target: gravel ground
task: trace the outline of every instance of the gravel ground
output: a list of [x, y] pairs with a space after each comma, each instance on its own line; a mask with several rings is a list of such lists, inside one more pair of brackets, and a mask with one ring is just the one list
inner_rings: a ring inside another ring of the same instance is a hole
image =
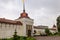
[[38, 36], [33, 38], [36, 38], [36, 40], [60, 40], [60, 36]]

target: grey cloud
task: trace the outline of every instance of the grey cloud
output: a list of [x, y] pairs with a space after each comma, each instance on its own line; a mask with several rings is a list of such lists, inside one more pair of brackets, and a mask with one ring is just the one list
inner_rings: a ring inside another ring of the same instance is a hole
[[46, 7], [50, 7], [48, 8], [52, 7], [54, 8], [55, 6], [56, 8], [57, 3], [58, 5], [57, 0], [29, 0], [27, 3], [28, 6], [29, 4], [32, 9], [32, 7], [35, 8]]
[[[26, 0], [25, 3], [26, 1], [25, 5], [26, 7], [26, 11], [30, 17], [34, 19], [34, 25], [47, 25], [51, 27], [53, 24], [56, 24], [56, 19], [59, 14], [60, 16], [60, 0]], [[10, 19], [15, 19], [19, 17], [21, 12], [22, 12], [23, 6], [22, 8], [23, 4], [22, 6], [22, 1], [20, 0], [0, 0], [0, 17], [4, 17]], [[34, 16], [33, 17], [33, 15], [34, 15]]]
[[[26, 3], [28, 7], [29, 7], [34, 10], [37, 10], [42, 8], [46, 8], [48, 10], [45, 10], [49, 12], [47, 14], [57, 14], [57, 12], [60, 12], [60, 8], [59, 3], [60, 5], [60, 0], [28, 0], [30, 1], [26, 1], [28, 2]], [[51, 13], [51, 12], [52, 12], [53, 13]]]

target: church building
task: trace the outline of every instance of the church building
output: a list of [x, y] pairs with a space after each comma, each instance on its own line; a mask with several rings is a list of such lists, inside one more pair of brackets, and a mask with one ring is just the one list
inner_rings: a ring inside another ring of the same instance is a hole
[[31, 19], [25, 11], [25, 5], [23, 3], [23, 11], [20, 15], [20, 17], [15, 20], [11, 20], [3, 18], [0, 18], [0, 38], [9, 38], [13, 37], [13, 35], [15, 31], [16, 28], [17, 34], [17, 35], [22, 36], [27, 36], [25, 37], [29, 36], [33, 36], [33, 22], [34, 24], [33, 19]]
[[[13, 37], [15, 30], [17, 33], [17, 35], [22, 36], [26, 36], [24, 37], [37, 35], [45, 34], [45, 29], [49, 27], [47, 26], [34, 26], [33, 23], [34, 25], [34, 20], [29, 17], [28, 14], [27, 12], [26, 14], [25, 8], [25, 4], [23, 2], [23, 11], [17, 19], [13, 20], [6, 19], [4, 18], [0, 18], [0, 39], [3, 38], [9, 38]], [[56, 27], [53, 27], [53, 28], [49, 30], [53, 33], [57, 32], [56, 31]], [[34, 33], [34, 29], [35, 31], [37, 33]]]

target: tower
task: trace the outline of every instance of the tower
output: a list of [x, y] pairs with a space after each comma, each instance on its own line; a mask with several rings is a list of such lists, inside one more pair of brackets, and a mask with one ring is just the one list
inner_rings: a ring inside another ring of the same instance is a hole
[[25, 3], [23, 1], [23, 11], [20, 15], [20, 17], [16, 20], [22, 22], [23, 24], [24, 25], [20, 28], [22, 28], [21, 32], [22, 30], [22, 35], [25, 36], [33, 36], [33, 19], [31, 19], [25, 11]]
[[19, 18], [29, 18], [28, 14], [25, 12], [25, 4], [24, 0], [23, 1], [23, 12], [21, 13]]

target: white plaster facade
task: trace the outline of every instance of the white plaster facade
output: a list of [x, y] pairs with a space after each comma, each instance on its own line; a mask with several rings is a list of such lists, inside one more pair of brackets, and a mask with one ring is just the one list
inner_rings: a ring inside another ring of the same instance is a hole
[[[3, 23], [0, 22], [0, 38], [8, 38], [13, 37], [13, 35], [15, 31], [16, 28], [17, 32], [17, 35], [22, 36], [27, 36], [27, 26], [29, 28], [28, 31], [30, 29], [32, 31], [31, 34], [33, 36], [33, 19], [25, 18], [20, 18], [22, 19], [18, 19], [14, 21], [19, 21], [24, 25], [15, 24]], [[30, 28], [31, 26], [32, 28]]]
[[43, 26], [39, 26], [35, 27], [34, 25], [34, 30], [37, 32], [33, 35], [37, 35], [46, 34], [45, 31], [45, 30], [47, 27], [52, 34], [53, 34], [57, 32], [57, 28], [56, 27], [54, 28], [49, 28], [46, 26], [41, 27]]
[[45, 34], [45, 29], [38, 29], [34, 28], [35, 31], [36, 29], [36, 33], [33, 35], [38, 35]]
[[52, 34], [56, 33], [58, 31], [55, 29], [49, 29]]
[[18, 30], [21, 30], [21, 25], [16, 25], [3, 23], [0, 23], [0, 38], [8, 38], [13, 37], [13, 35], [16, 27], [17, 29], [17, 34], [20, 35], [21, 33], [19, 32], [22, 32]]
[[41, 26], [34, 26], [34, 30], [37, 32], [33, 35], [40, 35], [43, 34], [41, 35], [46, 34], [45, 31], [46, 28], [48, 28], [48, 26], [44, 26], [40, 25]]
[[[33, 37], [33, 19], [27, 18], [21, 18], [19, 19], [15, 19], [18, 21], [22, 22], [23, 24], [21, 28], [22, 28], [22, 32], [23, 36], [27, 36], [27, 31], [30, 30], [32, 31], [31, 34]], [[29, 28], [32, 27], [31, 29]], [[27, 27], [28, 27], [28, 28], [27, 29]], [[22, 36], [22, 35], [21, 34], [21, 36]]]
[[[13, 20], [12, 22], [14, 22], [13, 24], [10, 24], [10, 23], [5, 23], [5, 22], [8, 22], [8, 20], [7, 19], [4, 19], [2, 18], [2, 20], [0, 19], [0, 38], [10, 38], [10, 37], [13, 37], [13, 34], [14, 34], [15, 30], [16, 29], [17, 32], [17, 35], [19, 35], [19, 36], [28, 36], [28, 30], [31, 30], [31, 36], [33, 36], [33, 19], [30, 19], [30, 18], [18, 18], [19, 19]], [[14, 24], [15, 23], [15, 21], [20, 22], [22, 23], [22, 25], [19, 24]], [[10, 19], [9, 22], [11, 22]], [[2, 20], [3, 20], [3, 21]], [[2, 22], [1, 22], [2, 21]]]

